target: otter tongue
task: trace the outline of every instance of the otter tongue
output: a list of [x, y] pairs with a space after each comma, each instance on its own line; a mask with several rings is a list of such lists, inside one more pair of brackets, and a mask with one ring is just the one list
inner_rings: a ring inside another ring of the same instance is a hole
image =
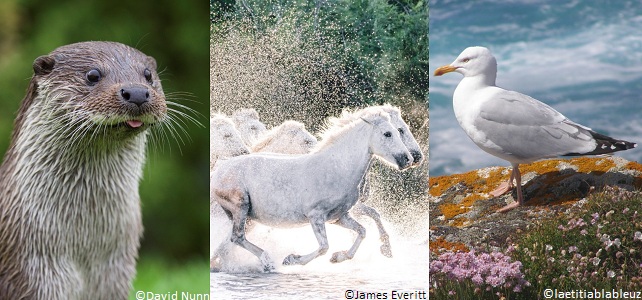
[[129, 126], [133, 128], [137, 128], [143, 125], [143, 122], [139, 120], [129, 120], [125, 122], [129, 125]]

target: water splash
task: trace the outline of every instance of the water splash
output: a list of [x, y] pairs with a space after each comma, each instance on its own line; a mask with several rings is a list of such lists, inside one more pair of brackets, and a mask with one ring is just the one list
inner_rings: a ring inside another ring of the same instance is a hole
[[[366, 203], [379, 211], [390, 236], [393, 258], [387, 258], [381, 254], [378, 230], [370, 219], [357, 219], [366, 229], [367, 235], [353, 259], [337, 264], [328, 262], [332, 253], [350, 248], [356, 236], [352, 231], [326, 223], [330, 249], [326, 254], [303, 266], [281, 266], [282, 260], [291, 253], [302, 254], [309, 253], [319, 246], [309, 225], [297, 228], [279, 229], [256, 224], [247, 236], [248, 240], [267, 251], [276, 264], [275, 273], [263, 273], [258, 259], [247, 251], [232, 244], [222, 262], [222, 272], [211, 274], [211, 290], [213, 295], [224, 295], [228, 298], [246, 299], [250, 293], [259, 293], [264, 299], [279, 298], [288, 296], [336, 299], [343, 298], [345, 290], [351, 288], [367, 291], [378, 291], [427, 289], [428, 283], [428, 202], [427, 198], [428, 176], [428, 114], [427, 99], [418, 99], [409, 93], [391, 93], [400, 90], [389, 80], [380, 80], [381, 85], [363, 89], [364, 78], [373, 76], [358, 68], [359, 64], [382, 63], [382, 69], [395, 70], [394, 62], [371, 57], [363, 57], [353, 65], [346, 65], [344, 59], [349, 51], [356, 51], [358, 45], [339, 45], [297, 26], [298, 21], [296, 16], [279, 18], [278, 22], [263, 19], [260, 24], [243, 20], [213, 27], [210, 52], [211, 56], [211, 112], [229, 114], [240, 108], [250, 107], [257, 110], [263, 122], [272, 127], [290, 119], [304, 123], [310, 131], [318, 133], [323, 127], [326, 117], [339, 115], [344, 107], [362, 107], [366, 105], [385, 102], [401, 107], [403, 116], [423, 150], [426, 160], [418, 167], [401, 173], [377, 162], [370, 171], [370, 196]], [[213, 219], [210, 228], [212, 249], [226, 241], [231, 233], [231, 223], [220, 213], [221, 218]], [[423, 82], [426, 78], [415, 78], [415, 82]], [[256, 29], [268, 23], [267, 29]]]

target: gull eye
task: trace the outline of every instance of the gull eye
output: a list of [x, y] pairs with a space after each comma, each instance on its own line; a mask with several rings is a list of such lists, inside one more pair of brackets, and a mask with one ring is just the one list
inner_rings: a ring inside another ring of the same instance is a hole
[[391, 132], [385, 132], [384, 135], [386, 137], [391, 137], [392, 136]]
[[470, 59], [469, 58], [465, 58], [461, 61], [464, 63], [466, 63], [470, 61]]

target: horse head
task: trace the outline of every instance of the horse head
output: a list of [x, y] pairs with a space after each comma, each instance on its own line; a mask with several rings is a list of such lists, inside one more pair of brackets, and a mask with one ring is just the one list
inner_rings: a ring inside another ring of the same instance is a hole
[[389, 104], [386, 104], [380, 107], [390, 115], [391, 124], [395, 127], [400, 134], [402, 141], [412, 156], [413, 160], [412, 166], [416, 166], [420, 164], [423, 160], [423, 156], [422, 151], [418, 143], [414, 137], [409, 127], [406, 122], [402, 118], [400, 109], [396, 107]]
[[301, 154], [310, 152], [313, 147], [317, 144], [317, 139], [309, 132], [305, 128], [305, 124], [295, 121], [290, 120], [286, 121], [281, 125], [284, 135], [288, 137], [292, 147], [299, 149]]
[[217, 114], [210, 119], [210, 150], [212, 154], [221, 157], [231, 157], [250, 153], [249, 149], [244, 143], [239, 132], [235, 127], [233, 122], [228, 118], [226, 116]]
[[252, 143], [258, 139], [260, 135], [267, 131], [266, 126], [260, 121], [259, 116], [256, 110], [252, 109], [241, 109], [234, 112], [232, 116], [232, 119], [236, 127], [241, 134], [241, 137], [247, 146], [252, 145]]
[[260, 139], [251, 147], [254, 152], [271, 152], [289, 154], [305, 154], [310, 152], [317, 143], [317, 139], [305, 129], [305, 124], [291, 120], [287, 120], [277, 127], [273, 128], [267, 133], [262, 135]]
[[412, 166], [413, 158], [404, 144], [402, 140], [399, 131], [391, 124], [389, 114], [379, 109], [366, 112], [360, 117], [364, 122], [372, 126], [372, 133], [370, 137], [369, 146], [370, 151], [375, 155], [380, 157], [386, 162], [402, 170]]

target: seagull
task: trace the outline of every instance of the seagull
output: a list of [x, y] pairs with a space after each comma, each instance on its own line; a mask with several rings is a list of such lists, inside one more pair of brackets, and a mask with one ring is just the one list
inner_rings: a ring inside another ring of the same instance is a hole
[[515, 179], [518, 200], [501, 208], [497, 212], [506, 212], [524, 204], [521, 186], [521, 176], [518, 164], [530, 163], [542, 159], [563, 156], [600, 155], [635, 148], [638, 144], [612, 138], [596, 132], [585, 126], [575, 123], [551, 107], [527, 95], [497, 87], [495, 83], [497, 74], [497, 60], [486, 47], [468, 47], [450, 64], [435, 69], [434, 76], [440, 76], [450, 72], [457, 72], [464, 76], [454, 91], [453, 106], [456, 118], [462, 128], [473, 142], [480, 148], [490, 154], [510, 162], [512, 166], [510, 180], [502, 184], [489, 194], [496, 197], [511, 190]]

